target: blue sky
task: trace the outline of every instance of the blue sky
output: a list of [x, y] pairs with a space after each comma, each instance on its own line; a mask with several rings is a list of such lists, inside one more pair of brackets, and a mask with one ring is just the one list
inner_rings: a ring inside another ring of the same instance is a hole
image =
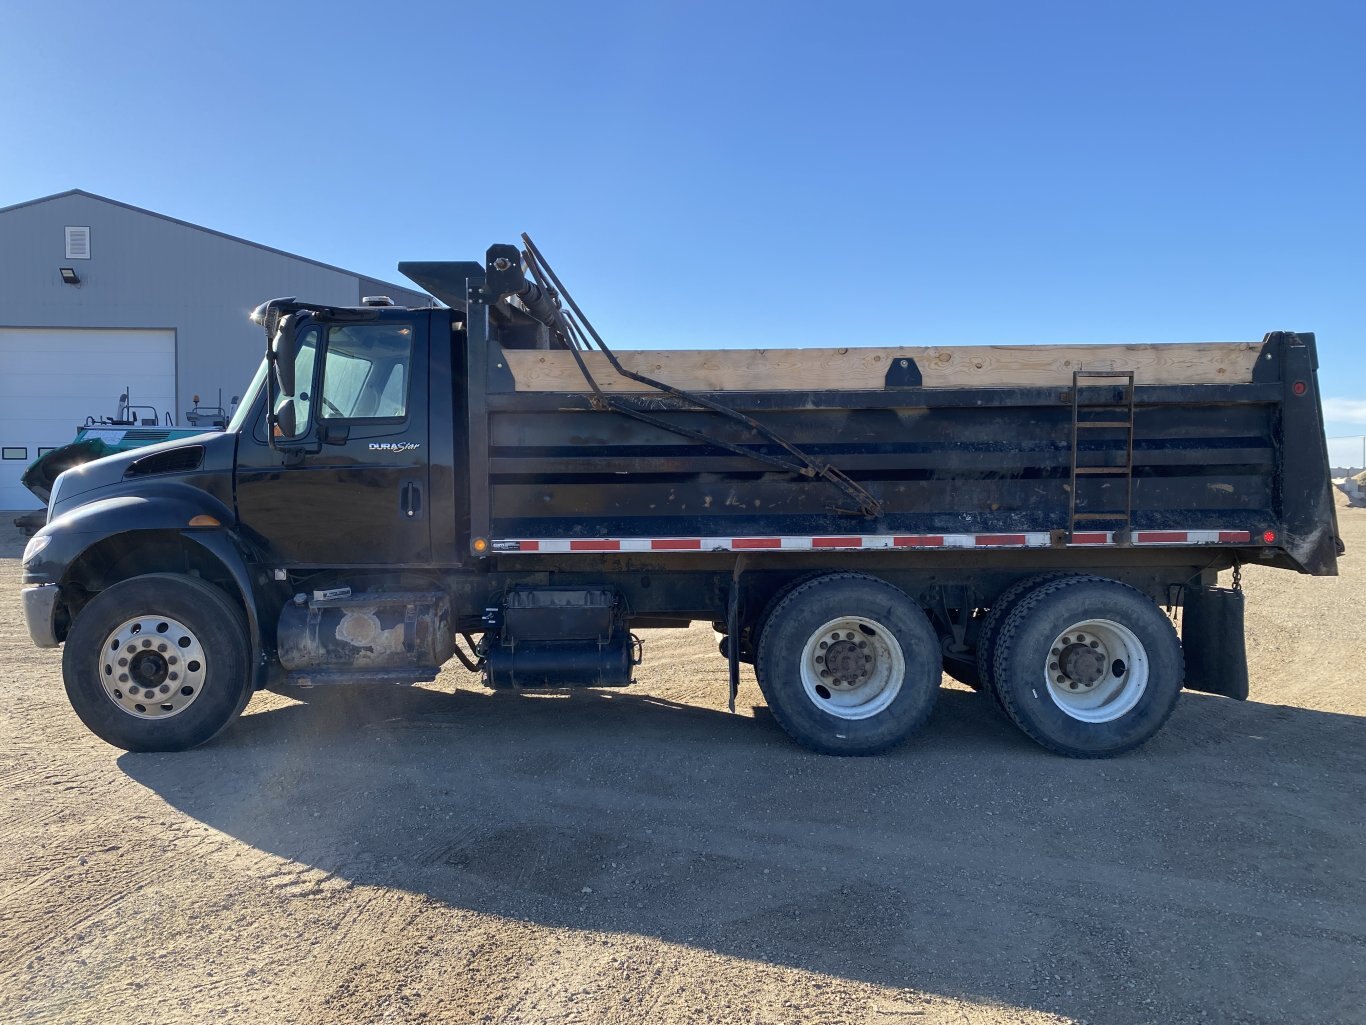
[[[1313, 330], [1319, 337], [1330, 436], [1366, 433], [1366, 360], [1361, 355], [1366, 289], [1366, 6], [1347, 3], [810, 3], [218, 4], [10, 0], [0, 28], [0, 206], [77, 187], [390, 280], [399, 259], [478, 258], [487, 244], [530, 230], [612, 344], [629, 347], [1254, 340], [1270, 329]], [[1334, 445], [1334, 456], [1360, 463], [1361, 440]]]

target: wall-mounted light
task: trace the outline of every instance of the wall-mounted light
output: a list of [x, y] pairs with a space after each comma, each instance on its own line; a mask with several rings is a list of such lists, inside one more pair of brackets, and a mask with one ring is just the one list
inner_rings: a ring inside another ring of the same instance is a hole
[[65, 284], [72, 285], [80, 285], [81, 279], [73, 268], [67, 267], [60, 267], [59, 272], [62, 280]]

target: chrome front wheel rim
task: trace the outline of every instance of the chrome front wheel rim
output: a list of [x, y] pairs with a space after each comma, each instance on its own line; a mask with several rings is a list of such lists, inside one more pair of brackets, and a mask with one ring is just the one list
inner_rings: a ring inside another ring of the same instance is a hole
[[98, 673], [104, 691], [111, 701], [127, 714], [143, 719], [166, 719], [181, 713], [200, 696], [206, 672], [206, 660], [201, 643], [190, 629], [174, 618], [162, 616], [144, 616], [126, 621], [106, 637], [99, 658]]

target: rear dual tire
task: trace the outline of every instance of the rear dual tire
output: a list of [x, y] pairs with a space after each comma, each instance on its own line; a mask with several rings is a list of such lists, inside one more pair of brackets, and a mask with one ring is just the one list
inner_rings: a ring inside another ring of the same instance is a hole
[[1024, 598], [1047, 583], [1060, 578], [1059, 574], [1031, 576], [1015, 582], [1004, 590], [995, 600], [982, 618], [975, 655], [976, 679], [975, 689], [989, 696], [996, 706], [1004, 711], [1002, 699], [997, 686], [993, 662], [999, 636], [1007, 618]]
[[1051, 580], [1014, 599], [990, 647], [992, 686], [1004, 710], [1022, 731], [1047, 749], [1069, 757], [1094, 758], [1114, 756], [1136, 748], [1156, 734], [1174, 710], [1182, 686], [1184, 669], [1180, 643], [1172, 623], [1145, 594], [1115, 580], [1075, 575]]
[[903, 591], [879, 579], [860, 574], [846, 573], [821, 576], [792, 588], [773, 607], [761, 629], [755, 672], [771, 713], [786, 732], [801, 745], [820, 753], [836, 755], [870, 755], [895, 746], [924, 724], [932, 709], [938, 690], [941, 662], [938, 638], [923, 611]]

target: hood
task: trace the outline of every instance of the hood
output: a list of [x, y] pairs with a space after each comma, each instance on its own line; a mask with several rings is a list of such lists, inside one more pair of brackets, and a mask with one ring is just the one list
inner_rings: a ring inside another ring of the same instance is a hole
[[84, 463], [62, 472], [52, 484], [48, 519], [93, 500], [123, 494], [135, 495], [146, 481], [198, 477], [224, 469], [231, 471], [236, 442], [236, 435], [217, 431], [113, 454]]

